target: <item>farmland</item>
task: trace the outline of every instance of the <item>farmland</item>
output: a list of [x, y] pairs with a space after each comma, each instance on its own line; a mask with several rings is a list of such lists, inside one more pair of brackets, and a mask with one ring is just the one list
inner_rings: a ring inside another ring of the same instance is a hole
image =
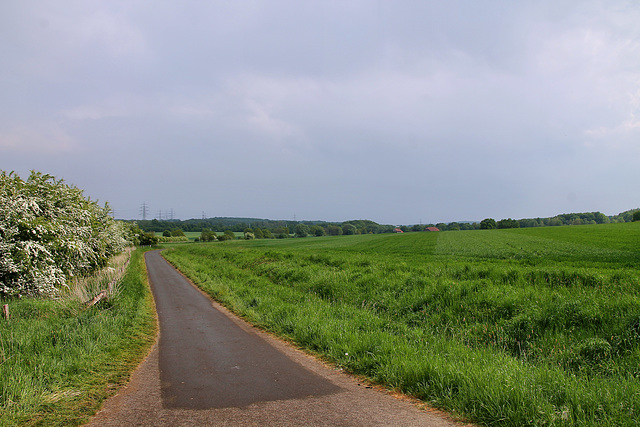
[[190, 277], [198, 286], [253, 323], [282, 336], [350, 372], [354, 372], [484, 425], [636, 425], [640, 418], [640, 275], [637, 269], [640, 259], [640, 223], [585, 226], [390, 235], [371, 235], [179, 245], [165, 253], [165, 257]]

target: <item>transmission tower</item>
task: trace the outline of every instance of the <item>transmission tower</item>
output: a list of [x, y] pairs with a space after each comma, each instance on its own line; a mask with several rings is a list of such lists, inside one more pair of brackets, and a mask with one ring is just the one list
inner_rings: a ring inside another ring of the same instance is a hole
[[172, 207], [169, 212], [169, 218], [170, 220], [174, 220], [174, 211]]
[[140, 213], [142, 217], [143, 220], [146, 220], [149, 209], [149, 207], [146, 203], [144, 201], [140, 209]]

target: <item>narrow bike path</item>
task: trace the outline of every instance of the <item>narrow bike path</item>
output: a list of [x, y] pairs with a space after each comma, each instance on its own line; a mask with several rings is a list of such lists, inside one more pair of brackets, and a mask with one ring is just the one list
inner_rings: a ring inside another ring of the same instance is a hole
[[117, 395], [107, 401], [104, 407], [92, 420], [90, 425], [154, 425], [225, 425], [286, 426], [290, 425], [337, 426], [385, 425], [392, 426], [458, 426], [443, 414], [420, 409], [413, 402], [396, 398], [383, 391], [374, 389], [339, 371], [326, 366], [309, 356], [249, 325], [206, 296], [161, 257], [159, 250], [145, 253], [148, 274], [154, 297], [160, 326], [159, 340], [150, 354], [134, 374], [129, 385]]

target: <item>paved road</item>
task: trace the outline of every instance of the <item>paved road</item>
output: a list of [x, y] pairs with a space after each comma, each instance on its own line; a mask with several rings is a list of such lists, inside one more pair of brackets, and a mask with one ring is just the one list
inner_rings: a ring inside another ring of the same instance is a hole
[[271, 426], [458, 426], [441, 413], [418, 408], [414, 402], [392, 396], [383, 390], [370, 387], [354, 378], [327, 366], [287, 344], [252, 327], [200, 292], [162, 258], [157, 250], [145, 254], [150, 283], [154, 295], [160, 326], [159, 340], [149, 355], [133, 375], [129, 384], [117, 395], [107, 401], [104, 407], [92, 420], [90, 425], [100, 426], [161, 425]]

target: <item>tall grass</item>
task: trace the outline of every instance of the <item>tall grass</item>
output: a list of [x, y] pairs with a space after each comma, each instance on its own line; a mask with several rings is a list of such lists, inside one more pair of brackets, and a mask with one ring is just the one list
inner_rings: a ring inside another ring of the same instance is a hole
[[133, 247], [128, 247], [121, 253], [113, 257], [109, 260], [108, 265], [91, 275], [77, 278], [73, 280], [67, 292], [63, 294], [63, 298], [74, 299], [78, 302], [86, 302], [90, 300], [102, 291], [106, 291], [108, 298], [114, 298], [119, 292], [123, 277], [129, 264]]
[[180, 246], [165, 255], [208, 293], [255, 323], [281, 335], [351, 371], [416, 396], [432, 404], [486, 425], [634, 425], [640, 423], [640, 276], [636, 267], [640, 257], [640, 224], [614, 224], [610, 225], [537, 229], [335, 237]]
[[100, 407], [102, 401], [127, 379], [128, 375], [141, 360], [154, 341], [156, 327], [152, 298], [148, 288], [142, 251], [138, 250], [132, 253], [131, 261], [113, 296], [88, 309], [82, 302], [95, 291], [92, 287], [101, 288], [110, 277], [95, 278], [81, 286], [77, 283], [75, 293], [58, 300], [28, 298], [0, 301], [9, 305], [11, 317], [8, 321], [0, 319], [0, 425], [80, 425]]

